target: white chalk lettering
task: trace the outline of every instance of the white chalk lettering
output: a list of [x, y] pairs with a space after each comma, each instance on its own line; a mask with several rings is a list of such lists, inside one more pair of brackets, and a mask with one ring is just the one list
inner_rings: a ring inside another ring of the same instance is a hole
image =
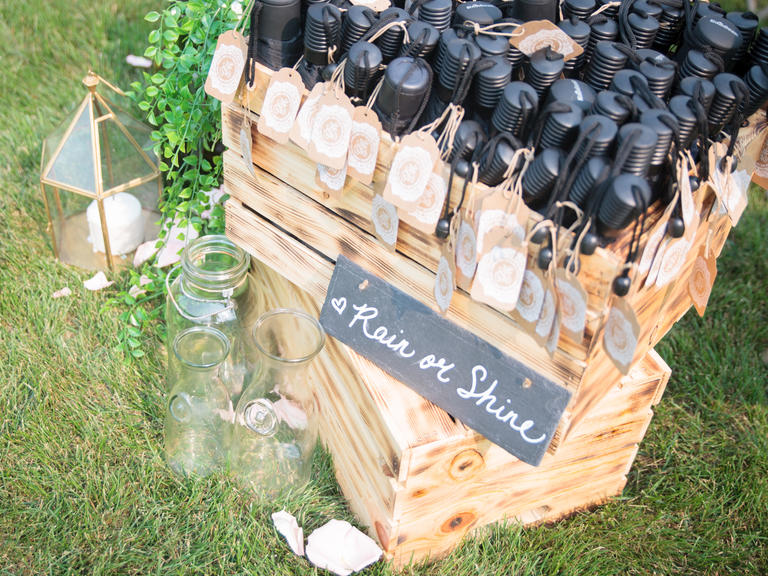
[[446, 383], [450, 382], [450, 378], [444, 375], [449, 371], [455, 367], [455, 363], [446, 364], [447, 360], [441, 357], [438, 361], [434, 354], [429, 354], [420, 360], [419, 364], [419, 368], [423, 370], [431, 368], [436, 368], [438, 369], [436, 377], [440, 382]]
[[[536, 438], [531, 438], [525, 433], [536, 424], [531, 420], [525, 420], [519, 427], [516, 423], [518, 415], [503, 403], [496, 407], [497, 397], [493, 394], [498, 384], [498, 380], [494, 379], [492, 383], [483, 391], [478, 391], [478, 382], [484, 383], [488, 375], [486, 368], [481, 365], [475, 365], [472, 370], [472, 385], [470, 390], [458, 388], [457, 393], [462, 399], [475, 400], [475, 405], [480, 406], [485, 403], [485, 412], [494, 415], [497, 420], [507, 423], [512, 429], [518, 432], [525, 442], [535, 444], [542, 442], [546, 437], [545, 433]], [[506, 404], [511, 404], [510, 400], [506, 399]], [[507, 414], [503, 414], [504, 410], [509, 410]]]
[[371, 332], [368, 325], [369, 320], [372, 320], [378, 317], [378, 309], [374, 307], [365, 304], [361, 305], [353, 305], [353, 309], [357, 311], [347, 327], [352, 328], [359, 320], [362, 321], [362, 331], [365, 337], [371, 340], [378, 342], [399, 355], [404, 358], [412, 358], [415, 354], [415, 350], [408, 350], [410, 344], [408, 340], [402, 338], [398, 341], [398, 334], [390, 334], [388, 329], [384, 326], [380, 326]]

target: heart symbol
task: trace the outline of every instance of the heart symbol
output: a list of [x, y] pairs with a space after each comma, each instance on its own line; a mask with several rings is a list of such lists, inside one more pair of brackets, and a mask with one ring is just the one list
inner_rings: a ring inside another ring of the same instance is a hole
[[338, 298], [333, 298], [331, 301], [332, 306], [336, 312], [340, 315], [346, 310], [347, 301], [345, 297], [340, 297]]

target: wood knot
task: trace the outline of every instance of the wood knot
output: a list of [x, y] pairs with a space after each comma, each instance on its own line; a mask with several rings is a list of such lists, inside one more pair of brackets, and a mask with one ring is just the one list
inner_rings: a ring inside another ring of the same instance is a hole
[[442, 524], [441, 529], [442, 533], [447, 533], [459, 531], [467, 531], [473, 526], [477, 519], [477, 515], [472, 512], [462, 512], [451, 517]]
[[374, 524], [374, 526], [378, 540], [385, 552], [388, 551], [390, 540], [389, 535], [381, 522], [377, 521]]
[[484, 468], [484, 458], [476, 449], [466, 449], [455, 456], [452, 461], [449, 470], [450, 476], [455, 480], [463, 480], [475, 474]]

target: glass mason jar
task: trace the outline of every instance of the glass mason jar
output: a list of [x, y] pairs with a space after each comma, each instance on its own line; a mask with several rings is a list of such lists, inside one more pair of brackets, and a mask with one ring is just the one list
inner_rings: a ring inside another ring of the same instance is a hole
[[204, 476], [224, 469], [227, 449], [231, 438], [233, 411], [231, 400], [224, 381], [222, 368], [230, 350], [229, 342], [221, 331], [210, 327], [193, 327], [180, 332], [173, 341], [173, 353], [177, 360], [177, 369], [172, 375], [164, 429], [166, 462], [176, 474]]
[[242, 484], [262, 496], [273, 496], [286, 489], [303, 487], [310, 479], [311, 463], [318, 433], [317, 411], [306, 369], [325, 345], [325, 333], [318, 321], [303, 311], [286, 309], [276, 309], [261, 315], [253, 329], [253, 342], [261, 357], [259, 367], [236, 406], [233, 438], [230, 453], [230, 470]]
[[[252, 325], [257, 318], [259, 301], [254, 282], [249, 273], [250, 256], [223, 235], [209, 235], [194, 240], [183, 251], [180, 263], [167, 276], [167, 297], [166, 310], [167, 342], [171, 344], [181, 331], [192, 326], [212, 326], [224, 333], [230, 343], [230, 353], [223, 367], [233, 404], [239, 399], [244, 383], [255, 366], [255, 353], [249, 343], [246, 327]], [[173, 371], [173, 357], [169, 351], [169, 365]], [[182, 273], [174, 274], [179, 267]]]

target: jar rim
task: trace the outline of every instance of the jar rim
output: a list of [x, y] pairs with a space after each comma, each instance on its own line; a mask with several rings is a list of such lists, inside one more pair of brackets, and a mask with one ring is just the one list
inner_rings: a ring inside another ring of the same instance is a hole
[[[179, 361], [187, 367], [200, 370], [212, 368], [222, 363], [226, 359], [230, 352], [230, 342], [226, 335], [218, 329], [208, 326], [195, 326], [186, 329], [178, 333], [173, 342], [172, 346], [174, 354]], [[195, 362], [186, 357], [179, 351], [179, 347], [184, 339], [192, 337], [200, 337], [201, 333], [206, 336], [215, 338], [221, 346], [219, 354], [213, 356], [207, 361], [203, 361], [202, 354], [199, 361]]]
[[[258, 318], [251, 331], [252, 341], [260, 353], [271, 360], [285, 364], [302, 364], [312, 359], [321, 352], [325, 345], [326, 339], [326, 333], [319, 321], [313, 316], [302, 310], [287, 308], [276, 308], [263, 314]], [[292, 317], [307, 322], [315, 331], [317, 341], [311, 351], [301, 356], [293, 357], [288, 357], [274, 354], [264, 348], [257, 337], [257, 332], [261, 328], [269, 321], [277, 317]]]
[[[224, 235], [206, 235], [192, 241], [182, 253], [182, 269], [185, 276], [195, 284], [205, 288], [220, 289], [229, 288], [240, 282], [247, 272], [250, 265], [250, 255]], [[199, 259], [207, 254], [226, 254], [234, 259], [233, 265], [221, 270], [205, 270], [199, 264]]]

